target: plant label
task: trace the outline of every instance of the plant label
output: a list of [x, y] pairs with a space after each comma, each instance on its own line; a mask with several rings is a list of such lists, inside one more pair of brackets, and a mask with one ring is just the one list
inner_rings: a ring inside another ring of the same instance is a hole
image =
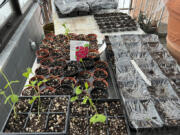
[[100, 54], [104, 51], [105, 51], [106, 47], [107, 47], [105, 41], [104, 43], [98, 50]]
[[76, 61], [76, 47], [80, 47], [80, 46], [84, 47], [85, 44], [89, 44], [89, 42], [87, 41], [80, 41], [74, 40], [70, 40], [70, 60], [72, 61]]
[[146, 76], [137, 64], [134, 60], [131, 60], [131, 62], [134, 67], [138, 72], [145, 82], [150, 86], [151, 86], [151, 81], [149, 80], [148, 79]]

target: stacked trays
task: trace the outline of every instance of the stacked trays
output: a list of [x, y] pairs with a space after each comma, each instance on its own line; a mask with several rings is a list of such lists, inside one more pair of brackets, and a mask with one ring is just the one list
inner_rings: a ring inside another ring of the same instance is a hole
[[116, 13], [109, 13], [99, 14], [95, 14], [94, 17], [98, 25], [101, 32], [104, 33], [120, 32], [127, 31], [136, 31], [137, 29], [137, 25], [135, 21], [136, 20], [134, 20], [128, 15], [124, 13], [118, 12]]
[[[180, 111], [179, 97], [180, 95], [180, 68], [176, 61], [172, 57], [159, 41], [158, 37], [155, 35], [123, 35], [121, 36], [106, 36], [105, 39], [107, 45], [106, 52], [106, 56], [109, 60], [108, 62], [111, 67], [113, 71], [114, 76], [116, 79], [118, 88], [124, 103], [130, 129], [133, 134], [164, 134], [179, 134], [180, 132], [179, 124], [180, 116], [179, 117]], [[134, 61], [142, 72], [140, 73], [135, 66]], [[145, 79], [142, 74], [143, 73], [145, 76]]]

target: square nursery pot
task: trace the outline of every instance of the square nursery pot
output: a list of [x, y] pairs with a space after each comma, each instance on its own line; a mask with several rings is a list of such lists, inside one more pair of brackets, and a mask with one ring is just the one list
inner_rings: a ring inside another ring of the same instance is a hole
[[17, 109], [17, 116], [16, 120], [13, 114], [13, 110], [11, 110], [4, 125], [0, 134], [5, 135], [42, 135], [57, 135], [55, 134], [62, 135], [67, 134], [68, 127], [69, 111], [69, 107], [70, 103], [69, 101], [70, 97], [68, 96], [41, 96], [41, 107], [39, 117], [38, 116], [37, 105], [37, 101], [30, 105], [28, 102], [32, 97], [28, 96], [30, 97], [19, 97], [19, 101], [16, 105]]

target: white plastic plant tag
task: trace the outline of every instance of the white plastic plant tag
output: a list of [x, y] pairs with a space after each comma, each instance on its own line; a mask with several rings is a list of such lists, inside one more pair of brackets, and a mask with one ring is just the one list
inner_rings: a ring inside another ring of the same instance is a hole
[[105, 50], [107, 46], [106, 45], [105, 41], [104, 43], [98, 50], [100, 54]]
[[138, 72], [146, 83], [150, 86], [151, 86], [151, 81], [149, 80], [148, 79], [144, 73], [142, 71], [134, 60], [131, 60], [131, 62], [134, 67]]
[[70, 40], [70, 60], [72, 61], [76, 61], [76, 47], [80, 46], [78, 47], [83, 46], [83, 48], [85, 44], [89, 44], [89, 42], [87, 41], [80, 41], [74, 40]]

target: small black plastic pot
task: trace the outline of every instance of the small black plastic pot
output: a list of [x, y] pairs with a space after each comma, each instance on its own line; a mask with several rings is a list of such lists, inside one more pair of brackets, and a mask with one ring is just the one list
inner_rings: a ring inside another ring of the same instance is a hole
[[90, 94], [92, 99], [107, 99], [109, 95], [108, 94], [107, 90], [100, 88], [95, 88], [91, 90]]

